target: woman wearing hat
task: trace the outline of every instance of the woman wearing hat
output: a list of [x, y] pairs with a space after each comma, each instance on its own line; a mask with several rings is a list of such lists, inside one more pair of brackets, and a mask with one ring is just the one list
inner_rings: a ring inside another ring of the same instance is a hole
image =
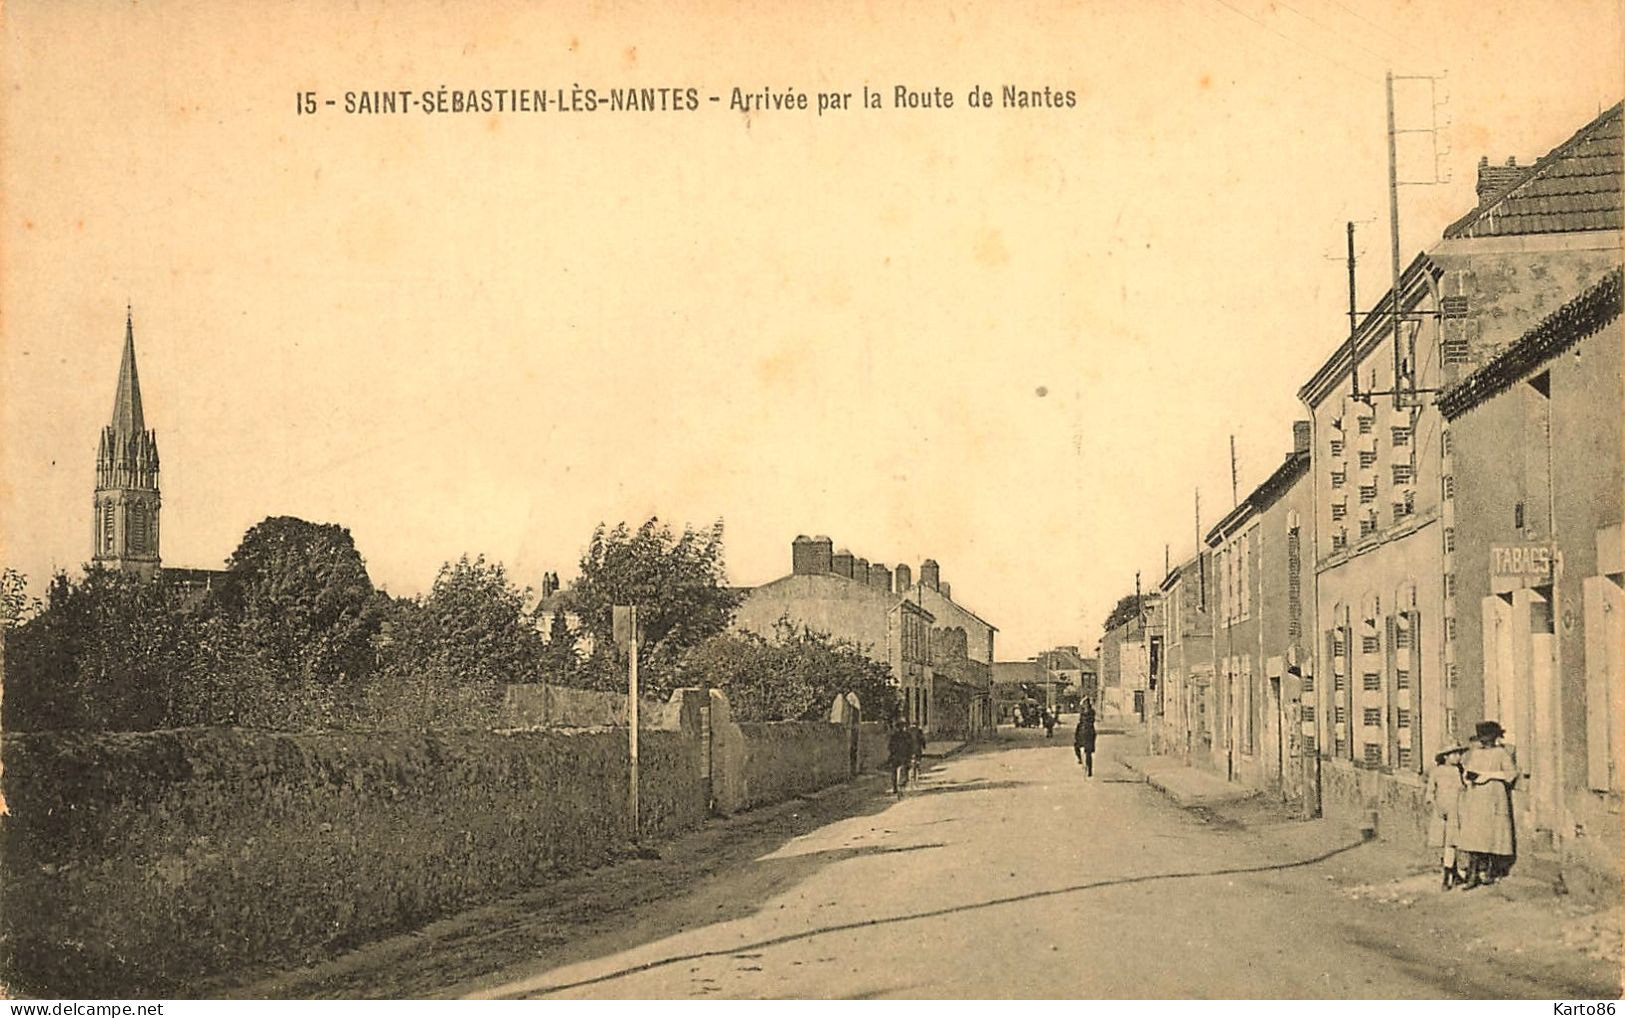
[[1467, 888], [1493, 882], [1509, 870], [1515, 856], [1515, 838], [1509, 792], [1518, 778], [1518, 768], [1511, 749], [1501, 744], [1504, 731], [1496, 721], [1485, 720], [1475, 727], [1475, 743], [1461, 756], [1460, 765], [1466, 785], [1459, 802], [1460, 828], [1457, 837], [1457, 850], [1469, 854]]

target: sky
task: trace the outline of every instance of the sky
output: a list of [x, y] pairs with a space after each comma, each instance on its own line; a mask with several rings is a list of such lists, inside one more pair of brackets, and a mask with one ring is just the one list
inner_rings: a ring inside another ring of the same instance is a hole
[[[679, 527], [725, 520], [729, 579], [756, 585], [788, 572], [793, 537], [821, 533], [873, 562], [937, 560], [957, 599], [999, 627], [1000, 660], [1067, 643], [1093, 647], [1112, 602], [1194, 552], [1198, 489], [1204, 530], [1231, 507], [1230, 436], [1243, 495], [1289, 451], [1298, 388], [1346, 334], [1345, 220], [1357, 222], [1360, 306], [1380, 298], [1389, 272], [1384, 74], [1447, 76], [1397, 85], [1399, 126], [1443, 125], [1438, 135], [1403, 135], [1400, 176], [1450, 181], [1400, 189], [1403, 262], [1473, 206], [1478, 159], [1533, 161], [1625, 95], [1625, 32], [1618, 3], [1188, 0], [1010, 5], [995, 3], [620, 4], [356, 3], [7, 3], [4, 12], [0, 142], [0, 560], [38, 580], [88, 560], [96, 441], [112, 407], [127, 301], [133, 312], [146, 419], [161, 448], [164, 564], [216, 568], [260, 519], [283, 514], [349, 526], [376, 582], [397, 595], [425, 591], [443, 561], [483, 553], [532, 587], [551, 569], [568, 582], [595, 525], [657, 515]], [[695, 87], [701, 109], [673, 112], [345, 115], [345, 91], [579, 87]], [[733, 111], [731, 89], [851, 93], [883, 94], [884, 109]], [[970, 89], [1074, 90], [1072, 108], [970, 108]], [[897, 86], [954, 93], [951, 109], [894, 109]], [[298, 115], [304, 90], [337, 105]]]

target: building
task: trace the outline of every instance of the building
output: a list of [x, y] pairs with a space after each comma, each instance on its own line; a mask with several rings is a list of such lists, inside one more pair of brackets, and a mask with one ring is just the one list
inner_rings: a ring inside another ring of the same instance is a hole
[[1216, 598], [1212, 553], [1205, 549], [1169, 571], [1161, 582], [1149, 625], [1151, 638], [1148, 655], [1152, 700], [1149, 719], [1151, 746], [1156, 752], [1183, 756], [1189, 763], [1213, 767], [1216, 707], [1214, 682], [1213, 617]]
[[1363, 811], [1378, 803], [1411, 834], [1420, 835], [1422, 778], [1435, 751], [1456, 743], [1473, 728], [1473, 705], [1457, 698], [1463, 678], [1457, 658], [1455, 569], [1445, 549], [1453, 545], [1455, 470], [1450, 464], [1449, 437], [1435, 395], [1487, 364], [1546, 315], [1618, 265], [1620, 248], [1620, 108], [1617, 104], [1530, 167], [1480, 165], [1479, 205], [1445, 231], [1444, 239], [1414, 260], [1298, 392], [1311, 417], [1315, 600], [1317, 744], [1324, 760], [1321, 788], [1328, 807]]
[[1043, 673], [1045, 705], [1053, 711], [1073, 711], [1077, 709], [1082, 694], [1085, 666], [1084, 660], [1076, 646], [1065, 645], [1040, 653], [1034, 658]]
[[932, 657], [932, 699], [941, 703], [933, 731], [940, 734], [975, 739], [992, 733], [995, 722], [992, 695], [992, 678], [997, 628], [952, 596], [951, 585], [942, 581], [939, 563], [929, 558], [921, 563], [918, 582], [910, 583], [912, 575], [906, 564], [897, 566], [897, 594], [912, 600], [933, 617], [935, 629], [948, 632], [932, 644], [939, 652]]
[[995, 661], [992, 672], [994, 712], [996, 723], [1014, 723], [1017, 719], [1017, 706], [1025, 702], [1042, 704], [1043, 674], [1036, 660], [1029, 659], [1018, 661]]
[[1153, 641], [1160, 611], [1160, 598], [1153, 594], [1141, 597], [1138, 612], [1103, 635], [1098, 652], [1101, 692], [1099, 710], [1100, 716], [1121, 718], [1132, 715], [1140, 720], [1146, 720], [1147, 694], [1152, 690], [1152, 646], [1160, 647], [1160, 638]]
[[[1213, 763], [1232, 779], [1300, 798], [1308, 786], [1304, 756], [1306, 746], [1315, 746], [1312, 729], [1306, 743], [1303, 725], [1305, 695], [1314, 698], [1313, 647], [1308, 628], [1313, 616], [1313, 573], [1308, 564], [1306, 527], [1312, 515], [1309, 422], [1294, 424], [1294, 447], [1279, 467], [1207, 533], [1205, 540], [1212, 553], [1217, 611], [1212, 612], [1216, 726], [1223, 739], [1213, 749]], [[1312, 702], [1306, 707], [1311, 720], [1315, 713]]]
[[97, 455], [92, 517], [92, 565], [132, 574], [148, 582], [161, 576], [164, 582], [200, 597], [221, 582], [228, 573], [218, 569], [162, 567], [160, 551], [160, 518], [159, 457], [155, 431], [146, 427], [134, 344], [132, 312], [127, 307], [126, 328], [111, 420], [102, 430]]
[[792, 544], [792, 573], [746, 591], [732, 626], [770, 637], [781, 619], [852, 641], [874, 659], [888, 664], [897, 683], [906, 719], [934, 732], [940, 720], [934, 718], [932, 631], [935, 616], [901, 591], [893, 589], [891, 570], [856, 558], [844, 549], [836, 553], [830, 538], [798, 536]]
[[96, 480], [93, 498], [92, 562], [104, 568], [132, 573], [148, 581], [156, 577], [160, 569], [160, 522], [159, 459], [155, 432], [146, 428], [139, 383], [133, 334], [133, 317], [127, 308], [126, 330], [111, 421], [102, 431], [96, 463]]
[[1503, 725], [1523, 773], [1512, 795], [1520, 852], [1555, 856], [1567, 879], [1617, 884], [1622, 867], [1620, 815], [1625, 784], [1625, 560], [1625, 476], [1622, 471], [1625, 346], [1621, 321], [1621, 270], [1617, 267], [1443, 394], [1439, 402], [1451, 437], [1449, 471], [1455, 479], [1447, 567], [1454, 580], [1454, 614], [1446, 620], [1460, 680], [1455, 690], [1457, 711], [1468, 719], [1491, 718]]

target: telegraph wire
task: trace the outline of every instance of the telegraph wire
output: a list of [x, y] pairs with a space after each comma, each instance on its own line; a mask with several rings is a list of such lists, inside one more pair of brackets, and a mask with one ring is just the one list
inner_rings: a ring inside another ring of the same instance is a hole
[[1352, 75], [1372, 84], [1380, 84], [1379, 80], [1319, 50], [1312, 49], [1275, 28], [1256, 18], [1225, 0], [1213, 0], [1213, 2], [1229, 10], [1238, 16], [1278, 37], [1303, 56], [1320, 59], [1336, 66]]

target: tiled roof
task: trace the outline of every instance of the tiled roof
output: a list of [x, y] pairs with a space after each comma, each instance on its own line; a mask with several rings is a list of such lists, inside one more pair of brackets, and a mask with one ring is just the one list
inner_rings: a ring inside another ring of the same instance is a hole
[[1504, 191], [1446, 229], [1445, 238], [1485, 237], [1616, 229], [1622, 227], [1622, 183], [1625, 179], [1625, 164], [1622, 160], [1621, 104], [1616, 104], [1536, 163]]
[[1560, 308], [1481, 368], [1441, 395], [1438, 407], [1447, 419], [1453, 420], [1472, 408], [1510, 388], [1529, 373], [1582, 340], [1596, 333], [1620, 317], [1622, 296], [1622, 268], [1615, 268], [1587, 290]]

